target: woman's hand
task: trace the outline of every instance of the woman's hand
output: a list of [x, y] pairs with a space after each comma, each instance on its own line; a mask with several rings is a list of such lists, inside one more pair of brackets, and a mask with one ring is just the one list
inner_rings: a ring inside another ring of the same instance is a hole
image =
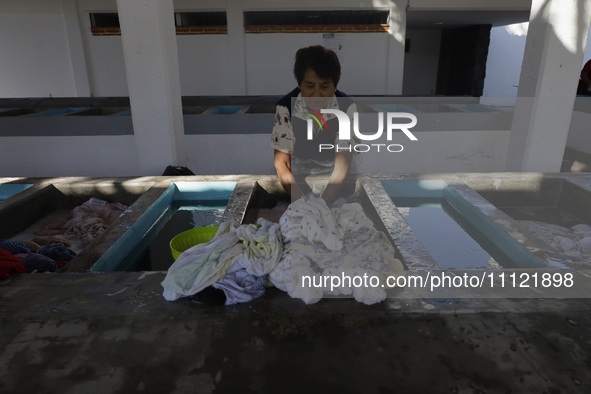
[[300, 186], [294, 177], [291, 171], [291, 155], [277, 150], [274, 150], [274, 163], [279, 180], [284, 189], [291, 197], [292, 201], [294, 201], [305, 196], [303, 189], [306, 185]]
[[328, 183], [322, 194], [322, 197], [328, 204], [336, 198], [349, 171], [352, 159], [352, 152], [339, 152], [335, 154], [335, 163], [333, 171], [329, 178]]

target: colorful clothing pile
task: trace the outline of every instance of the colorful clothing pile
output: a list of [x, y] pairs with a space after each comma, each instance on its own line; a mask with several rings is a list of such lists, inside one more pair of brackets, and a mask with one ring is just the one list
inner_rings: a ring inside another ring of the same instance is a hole
[[7, 240], [0, 240], [0, 279], [4, 279], [15, 273], [31, 273], [56, 272], [70, 261], [76, 254], [62, 244], [54, 244], [46, 246], [36, 251], [31, 251], [25, 243]]
[[18, 259], [10, 252], [0, 248], [0, 280], [8, 278], [11, 274], [20, 273], [25, 273], [26, 271], [24, 267]]

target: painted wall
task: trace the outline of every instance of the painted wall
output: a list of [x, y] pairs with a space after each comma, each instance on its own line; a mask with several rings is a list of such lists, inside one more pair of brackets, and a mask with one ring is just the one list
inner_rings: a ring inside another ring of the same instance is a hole
[[90, 90], [95, 97], [107, 97], [128, 96], [127, 80], [126, 75], [121, 36], [116, 36], [94, 37], [88, 33], [86, 40], [87, 44], [87, 61], [89, 73], [89, 80]]
[[[0, 49], [5, 55], [0, 63], [0, 97], [17, 97], [76, 96], [88, 89], [76, 88], [75, 74], [88, 77], [87, 85], [94, 96], [127, 96], [125, 71], [120, 37], [92, 37], [88, 12], [113, 12], [117, 9], [115, 0], [3, 0], [0, 4]], [[247, 34], [237, 38], [235, 27], [229, 35], [177, 36], [182, 90], [182, 95], [281, 94], [292, 85], [291, 73], [281, 73], [276, 70], [290, 70], [294, 49], [304, 45], [322, 42], [321, 34], [279, 34], [261, 35]], [[406, 60], [403, 48], [405, 22], [398, 11], [393, 16], [395, 26], [390, 35], [376, 34], [345, 34], [343, 55], [343, 89], [353, 94], [383, 94], [386, 89], [390, 95], [403, 92], [402, 80], [405, 67], [404, 94], [427, 93], [431, 82], [412, 76], [418, 73], [427, 75], [420, 69], [436, 62], [419, 61], [415, 55], [422, 57], [435, 51], [434, 39], [427, 39], [426, 34], [410, 30], [406, 33], [425, 36], [425, 46], [415, 46]], [[493, 28], [485, 85], [485, 97], [513, 97], [516, 93], [525, 39], [524, 28], [518, 25]], [[203, 1], [177, 0], [173, 3], [178, 11], [226, 9], [239, 14], [244, 10], [293, 8], [292, 2], [276, 2], [268, 0], [249, 0]], [[389, 1], [347, 1], [339, 3], [339, 8], [375, 6], [403, 10], [407, 2], [399, 1], [399, 7]], [[522, 9], [527, 1], [498, 1], [493, 4], [478, 4], [482, 9]], [[77, 10], [79, 30], [66, 27], [64, 9], [69, 2]], [[413, 10], [431, 10], [441, 7], [436, 0], [421, 0], [410, 3]], [[334, 2], [305, 0], [297, 3], [299, 8], [334, 8]], [[238, 68], [245, 71], [247, 81], [238, 81], [229, 75]], [[84, 47], [79, 50], [70, 46], [74, 34], [79, 34]], [[448, 9], [467, 7], [466, 1], [445, 2]], [[591, 58], [591, 47], [589, 43], [585, 59]], [[244, 50], [246, 60], [235, 55]], [[74, 60], [84, 57], [86, 64]], [[270, 69], [275, 70], [273, 75], [268, 79]]]
[[61, 5], [59, 0], [38, 1], [34, 0], [2, 0], [0, 6], [0, 97], [27, 97], [72, 96], [76, 94], [72, 66], [70, 59], [68, 43]]
[[[0, 97], [72, 97], [83, 91], [98, 97], [128, 95], [121, 36], [91, 36], [88, 13], [93, 12], [117, 12], [116, 0], [5, 0], [0, 3], [0, 49], [4, 55], [0, 64]], [[242, 30], [242, 12], [248, 10], [293, 9], [293, 3], [262, 0], [236, 1], [199, 1], [178, 0], [173, 3], [177, 11], [227, 10], [229, 35], [205, 35], [177, 36], [182, 95], [239, 95], [284, 94], [293, 87], [292, 66], [295, 50], [306, 45], [323, 43], [322, 34], [244, 34]], [[346, 1], [339, 3], [339, 8], [368, 9], [375, 7], [394, 9], [391, 34], [381, 33], [345, 33], [341, 55], [343, 64], [343, 88], [352, 94], [400, 94], [402, 90], [405, 21], [401, 13], [404, 7], [396, 7], [396, 2], [376, 0]], [[327, 0], [322, 1], [298, 1], [298, 9], [321, 9], [334, 8], [334, 3]], [[65, 15], [78, 15], [78, 21], [66, 23]], [[80, 42], [80, 48], [71, 45], [77, 38]], [[80, 76], [84, 76], [88, 81], [79, 82]]]
[[[400, 132], [394, 134], [391, 142], [386, 139], [386, 134], [369, 144], [384, 144], [379, 152], [361, 153], [359, 167], [361, 173], [421, 173], [462, 171], [473, 172], [503, 171], [512, 115], [508, 112], [461, 112], [444, 111], [441, 104], [441, 111], [421, 112], [418, 108], [434, 110], [437, 103], [447, 102], [446, 98], [432, 99], [433, 103], [425, 105], [414, 104], [414, 110], [419, 121], [413, 132], [419, 141], [411, 141]], [[137, 137], [130, 134], [129, 119], [100, 119], [109, 124], [122, 127], [119, 131], [126, 135], [81, 135], [88, 132], [84, 122], [98, 122], [85, 116], [54, 118], [62, 133], [68, 128], [67, 135], [56, 136], [49, 130], [46, 136], [22, 136], [14, 132], [0, 138], [0, 176], [50, 177], [55, 176], [136, 176], [161, 174], [164, 168], [159, 168], [149, 173], [143, 172], [138, 164]], [[202, 134], [202, 126], [183, 136], [180, 143], [186, 147], [188, 160], [185, 165], [197, 174], [221, 175], [226, 174], [251, 174], [274, 175], [273, 152], [270, 146], [270, 131], [274, 115], [217, 115], [225, 118], [225, 130], [230, 134], [217, 134], [215, 127]], [[24, 129], [29, 121], [40, 119], [23, 117], [11, 122], [12, 126], [4, 124], [3, 128]], [[402, 152], [385, 152], [385, 145], [400, 144], [405, 148]], [[228, 119], [235, 116], [234, 121]]]
[[405, 53], [404, 65], [403, 92], [404, 95], [430, 95], [434, 94], [436, 86], [441, 36], [441, 29], [408, 29], [406, 33], [406, 39], [410, 41], [410, 46], [409, 51]]
[[[3, 137], [0, 149], [0, 177], [20, 177], [92, 176], [97, 177], [158, 175], [162, 173], [142, 174], [138, 169], [134, 136], [104, 136], [70, 137]], [[399, 141], [405, 147], [401, 153], [362, 154], [359, 168], [362, 173], [427, 173], [460, 171], [473, 172], [503, 171], [509, 135], [509, 131], [495, 130], [479, 130], [475, 131], [420, 131], [415, 133], [417, 142]], [[185, 142], [189, 159], [187, 166], [197, 175], [251, 174], [274, 175], [273, 152], [269, 145], [269, 134], [226, 134], [222, 135], [185, 135]], [[25, 158], [34, 158], [34, 160], [20, 160], [26, 151]], [[375, 141], [375, 143], [387, 143], [387, 141]]]
[[[310, 45], [323, 45], [323, 38], [321, 33], [311, 33], [309, 34], [247, 34], [245, 38], [246, 58], [247, 91], [249, 95], [284, 95], [296, 86], [296, 82], [293, 72], [293, 65], [295, 53], [299, 48]], [[357, 95], [386, 94], [386, 75], [388, 71], [388, 61], [387, 56], [388, 38], [387, 34], [379, 33], [350, 33], [344, 35], [342, 42], [344, 48], [339, 54], [342, 70], [342, 75], [339, 85], [340, 89], [351, 95]]]
[[90, 19], [88, 15], [92, 12], [117, 12], [117, 5], [115, 0], [98, 1], [94, 0], [77, 0], [78, 18], [81, 29], [82, 39], [85, 47], [86, 65], [88, 72], [89, 88], [93, 96], [97, 97], [114, 96], [128, 96], [127, 82], [123, 52], [123, 48], [121, 36], [93, 36], [90, 31], [91, 25]]
[[486, 68], [486, 75], [483, 94], [483, 97], [495, 98], [508, 97], [516, 97], [517, 93], [528, 28], [529, 23], [522, 23], [505, 26], [495, 27], [491, 29], [490, 43]]
[[[523, 23], [497, 27], [493, 27], [491, 31], [491, 38], [487, 62], [486, 76], [483, 97], [483, 103], [500, 103], [513, 104], [515, 100], [494, 100], [498, 98], [503, 98], [516, 97], [517, 93], [529, 23]], [[591, 58], [591, 33], [587, 40], [587, 44], [584, 57], [584, 63]]]
[[[177, 40], [182, 95], [221, 95], [244, 94], [234, 91], [230, 80], [227, 76], [232, 73], [232, 69], [238, 60], [232, 54], [229, 47], [228, 35], [198, 35], [184, 36], [178, 35]], [[117, 6], [115, 1], [106, 1], [86, 0], [79, 3], [79, 15], [87, 51], [87, 58], [91, 88], [94, 96], [102, 97], [107, 96], [128, 96], [126, 75], [121, 36], [93, 36], [90, 31], [90, 21], [87, 15], [92, 12], [117, 12]], [[224, 10], [224, 2], [200, 2], [198, 10]], [[196, 10], [195, 5], [185, 1], [175, 2], [175, 10], [184, 11]]]
[[182, 96], [205, 95], [242, 95], [243, 93], [238, 92], [232, 84], [232, 79], [227, 77], [233, 73], [234, 63], [244, 61], [235, 57], [229, 51], [227, 35], [201, 35], [199, 36], [177, 36], [181, 90]]
[[138, 161], [134, 136], [97, 136], [75, 137], [71, 136], [55, 137], [2, 137], [0, 144], [0, 176], [26, 176], [37, 177], [72, 176], [91, 176], [95, 177], [114, 176], [135, 176], [139, 174], [138, 167]]
[[[362, 154], [360, 166], [361, 173], [376, 174], [425, 173], [448, 172], [490, 172], [503, 171], [508, 144], [510, 131], [496, 130], [465, 130], [461, 131], [418, 131], [413, 133], [419, 141], [411, 141], [405, 140], [392, 142], [402, 144], [404, 149], [401, 153], [382, 153]], [[387, 144], [387, 141], [379, 141]]]
[[[87, 85], [94, 96], [127, 96], [127, 87], [121, 37], [92, 37], [88, 12], [117, 11], [115, 0], [5, 0], [0, 3], [0, 49], [3, 55], [0, 65], [0, 97], [77, 96], [81, 66], [87, 73]], [[283, 94], [295, 85], [291, 71], [295, 50], [301, 46], [322, 43], [322, 34], [231, 34], [222, 36], [177, 36], [182, 95]], [[134, 136], [64, 137], [1, 137], [0, 146], [0, 176], [124, 176], [147, 175], [139, 173], [137, 147]], [[420, 143], [384, 160], [369, 158], [361, 162], [361, 170], [370, 173], [396, 172], [499, 171], [503, 169], [508, 131], [480, 129], [476, 131], [419, 132]], [[403, 86], [405, 23], [403, 11], [408, 1], [366, 0], [343, 0], [338, 8], [379, 6], [396, 8], [391, 34], [344, 34], [342, 53], [343, 77], [339, 87], [351, 94], [400, 94]], [[186, 135], [185, 139], [189, 160], [186, 165], [198, 174], [274, 174], [268, 133], [242, 135]], [[174, 4], [178, 11], [227, 9], [234, 15], [233, 30], [241, 23], [235, 16], [244, 10], [293, 8], [293, 3], [268, 0], [253, 0], [201, 1], [177, 0]], [[64, 3], [75, 7], [80, 28], [64, 23]], [[300, 0], [298, 8], [334, 8], [334, 1]], [[427, 9], [441, 3], [436, 0], [423, 0], [412, 4]], [[76, 33], [83, 44], [73, 53], [68, 43]], [[36, 159], [22, 161], [22, 152]], [[460, 7], [467, 7], [460, 0], [452, 3]], [[83, 65], [73, 61], [83, 55]], [[236, 79], [234, 71], [245, 76]], [[219, 157], [233, 157], [230, 162]]]

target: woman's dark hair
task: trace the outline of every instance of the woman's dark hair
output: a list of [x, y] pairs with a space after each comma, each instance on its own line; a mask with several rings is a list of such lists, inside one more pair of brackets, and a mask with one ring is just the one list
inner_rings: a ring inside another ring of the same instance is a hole
[[341, 69], [339, 60], [335, 52], [329, 49], [319, 45], [300, 48], [295, 55], [294, 75], [299, 86], [301, 84], [304, 78], [306, 70], [311, 69], [321, 78], [326, 79], [331, 79], [336, 87], [340, 79]]

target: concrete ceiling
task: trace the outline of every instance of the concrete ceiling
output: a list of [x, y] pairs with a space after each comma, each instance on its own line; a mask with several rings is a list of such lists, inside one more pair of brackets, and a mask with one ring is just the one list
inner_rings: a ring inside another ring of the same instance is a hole
[[529, 11], [415, 11], [409, 10], [407, 13], [407, 28], [416, 29], [438, 29], [459, 27], [480, 24], [491, 24], [494, 26], [500, 26], [529, 21]]

